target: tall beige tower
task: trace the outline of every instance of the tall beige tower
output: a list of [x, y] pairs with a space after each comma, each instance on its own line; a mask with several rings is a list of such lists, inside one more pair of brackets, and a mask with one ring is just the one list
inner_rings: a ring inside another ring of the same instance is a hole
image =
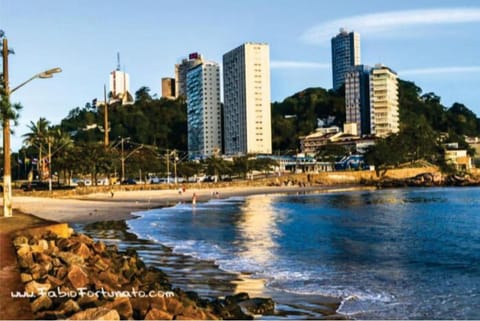
[[193, 68], [203, 63], [203, 58], [201, 54], [197, 53], [190, 53], [188, 58], [182, 59], [181, 63], [175, 65], [175, 98], [182, 97], [187, 98], [187, 84], [186, 80], [188, 71]]
[[223, 55], [224, 105], [224, 142], [225, 154], [229, 155], [262, 154], [271, 154], [272, 150], [271, 127], [271, 109], [270, 76], [269, 47], [267, 43], [246, 43], [230, 51]]
[[398, 78], [397, 73], [385, 66], [378, 63], [371, 71], [370, 76], [370, 95], [371, 133], [379, 137], [386, 137], [399, 131], [399, 119], [398, 86]]

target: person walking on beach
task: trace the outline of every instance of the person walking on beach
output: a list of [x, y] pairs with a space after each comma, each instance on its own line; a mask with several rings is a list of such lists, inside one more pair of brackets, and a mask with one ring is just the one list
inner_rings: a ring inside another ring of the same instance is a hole
[[195, 205], [196, 203], [196, 194], [194, 191], [192, 198], [192, 205]]

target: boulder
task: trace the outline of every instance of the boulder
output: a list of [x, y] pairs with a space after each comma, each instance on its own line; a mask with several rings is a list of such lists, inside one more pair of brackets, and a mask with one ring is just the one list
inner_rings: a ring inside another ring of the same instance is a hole
[[48, 272], [41, 264], [35, 263], [30, 267], [30, 272], [34, 280], [37, 280], [45, 278]]
[[252, 299], [243, 301], [237, 304], [245, 311], [247, 311], [252, 314], [272, 314], [274, 313], [275, 305], [272, 299], [268, 298], [254, 298]]
[[68, 268], [63, 265], [57, 268], [54, 274], [56, 278], [64, 280], [63, 279], [67, 276], [68, 272]]
[[41, 310], [50, 308], [52, 306], [52, 302], [50, 298], [46, 295], [42, 295], [37, 298], [32, 302], [31, 303], [31, 308], [34, 313], [35, 313]]
[[85, 262], [84, 261], [83, 257], [82, 257], [70, 252], [66, 252], [62, 251], [64, 252], [59, 252], [57, 255], [63, 262], [70, 266], [70, 265], [77, 264], [82, 264]]
[[48, 283], [40, 283], [35, 281], [31, 281], [25, 284], [25, 291], [29, 293], [34, 293], [32, 294], [39, 295], [40, 293], [44, 293], [47, 291], [51, 288], [51, 285]]
[[130, 298], [131, 306], [132, 304], [133, 314], [133, 318], [137, 320], [141, 319], [143, 320], [149, 310], [150, 306], [150, 302], [149, 298], [136, 298], [132, 297], [134, 298]]
[[97, 307], [99, 308], [90, 308], [83, 311], [78, 312], [70, 317], [68, 320], [120, 320], [120, 317], [117, 311], [112, 309], [108, 309], [101, 307]]
[[85, 259], [91, 256], [91, 252], [87, 245], [84, 243], [79, 243], [74, 247], [73, 252], [73, 253]]
[[80, 307], [78, 303], [71, 299], [68, 299], [70, 300], [64, 302], [60, 307], [60, 309], [63, 313], [67, 315], [73, 313], [80, 311]]
[[94, 267], [99, 270], [101, 271], [105, 271], [109, 268], [110, 264], [109, 264], [110, 262], [105, 259], [99, 258], [98, 259], [94, 264]]
[[48, 283], [50, 283], [52, 287], [59, 287], [63, 285], [64, 283], [64, 281], [55, 277], [51, 275], [47, 275], [47, 279]]
[[92, 244], [92, 246], [93, 250], [98, 254], [103, 254], [105, 251], [106, 247], [104, 243], [102, 242], [96, 242]]
[[166, 298], [166, 311], [174, 315], [176, 315], [181, 314], [184, 310], [184, 304], [183, 304], [177, 299], [173, 297], [171, 298]]
[[29, 240], [28, 239], [26, 236], [17, 236], [14, 240], [13, 242], [14, 246], [18, 247], [22, 245], [28, 245]]
[[153, 308], [149, 310], [145, 317], [145, 320], [173, 320], [173, 315], [165, 311], [154, 308]]
[[32, 253], [29, 250], [28, 252], [18, 256], [17, 259], [18, 265], [22, 268], [26, 269], [30, 267], [30, 266], [34, 264], [34, 261]]
[[40, 239], [37, 243], [31, 246], [32, 251], [35, 252], [42, 253], [48, 250], [49, 248], [48, 242], [44, 239]]
[[157, 296], [150, 298], [150, 306], [157, 309], [167, 311], [167, 305], [166, 298], [158, 296]]
[[101, 307], [103, 307], [109, 309], [113, 309], [117, 311], [120, 316], [122, 320], [129, 319], [133, 318], [133, 310], [132, 305], [128, 297], [117, 297], [114, 301], [108, 302]]
[[22, 282], [25, 283], [26, 283], [33, 280], [32, 275], [27, 273], [21, 273], [20, 276]]
[[30, 245], [26, 244], [22, 244], [17, 247], [17, 256], [24, 256], [28, 253], [31, 252], [31, 248]]
[[76, 265], [72, 265], [69, 269], [67, 276], [68, 279], [72, 285], [75, 289], [86, 287], [89, 283], [89, 278], [88, 276], [80, 266]]

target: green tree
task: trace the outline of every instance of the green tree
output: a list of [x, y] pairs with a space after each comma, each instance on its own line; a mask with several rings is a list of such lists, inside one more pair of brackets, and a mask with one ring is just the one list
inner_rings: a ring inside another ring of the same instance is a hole
[[42, 178], [41, 168], [41, 164], [47, 152], [46, 147], [48, 142], [50, 121], [42, 117], [36, 122], [31, 121], [29, 125], [27, 126], [30, 131], [23, 135], [24, 139], [23, 143], [27, 146], [34, 147], [38, 152], [38, 166], [40, 178]]

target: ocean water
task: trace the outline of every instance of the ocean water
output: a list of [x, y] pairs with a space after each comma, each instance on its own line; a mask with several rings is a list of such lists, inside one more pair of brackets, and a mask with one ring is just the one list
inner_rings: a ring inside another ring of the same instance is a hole
[[[265, 280], [265, 287], [260, 291], [281, 303], [283, 309], [297, 310], [297, 317], [318, 317], [309, 307], [315, 299], [323, 296], [340, 298], [342, 302], [338, 312], [356, 319], [480, 319], [480, 188], [418, 188], [319, 194], [287, 195], [259, 195], [243, 198], [215, 199], [201, 204], [178, 204], [172, 207], [136, 213], [140, 218], [127, 221], [129, 231], [153, 244], [162, 244], [172, 248], [178, 255], [212, 261], [225, 271], [247, 274], [251, 278]], [[189, 276], [187, 272], [184, 277], [187, 285]], [[153, 255], [148, 250], [145, 255]]]

